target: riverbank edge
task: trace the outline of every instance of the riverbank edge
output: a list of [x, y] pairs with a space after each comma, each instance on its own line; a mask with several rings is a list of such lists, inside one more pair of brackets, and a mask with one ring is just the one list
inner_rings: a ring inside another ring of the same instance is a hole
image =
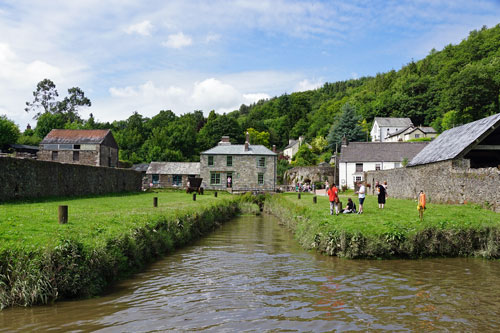
[[298, 206], [278, 195], [273, 195], [266, 200], [264, 211], [278, 218], [279, 222], [291, 230], [302, 247], [307, 250], [314, 250], [327, 255], [351, 259], [394, 259], [398, 258], [415, 259], [430, 257], [478, 257], [490, 259], [500, 258], [500, 227], [495, 227], [453, 229], [427, 228], [414, 233], [407, 233], [399, 230], [389, 234], [377, 235], [370, 235], [342, 230], [333, 233], [321, 227], [321, 221], [315, 221], [311, 216], [307, 207]]
[[91, 248], [86, 247], [76, 239], [62, 239], [56, 247], [37, 250], [5, 250], [0, 253], [0, 310], [12, 306], [29, 306], [39, 304], [48, 304], [61, 299], [86, 298], [98, 295], [113, 283], [141, 270], [147, 265], [178, 248], [188, 244], [239, 214], [241, 206], [245, 200], [239, 196], [217, 202], [207, 208], [182, 212], [174, 218], [161, 217], [121, 234], [109, 240], [102, 246]]

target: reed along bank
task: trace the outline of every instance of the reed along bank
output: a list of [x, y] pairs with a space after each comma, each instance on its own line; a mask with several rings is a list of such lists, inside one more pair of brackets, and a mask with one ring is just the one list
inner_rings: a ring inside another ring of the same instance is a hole
[[[281, 222], [295, 233], [296, 238], [305, 249], [313, 249], [329, 255], [352, 259], [357, 258], [413, 258], [436, 257], [467, 257], [500, 258], [500, 214], [474, 205], [449, 205], [428, 203], [423, 222], [419, 220], [416, 201], [388, 198], [384, 209], [378, 209], [377, 196], [366, 196], [363, 214], [348, 214], [330, 215], [328, 197], [318, 196], [316, 205], [313, 201], [313, 195], [303, 193], [300, 200], [295, 192], [270, 196], [266, 202], [265, 211], [279, 218]], [[340, 196], [345, 208], [347, 196]], [[358, 205], [356, 195], [350, 195], [354, 202]]]
[[[217, 198], [210, 192], [198, 196], [194, 202], [192, 195], [173, 191], [166, 192], [116, 195], [82, 198], [51, 199], [35, 202], [0, 204], [0, 308], [11, 306], [27, 306], [35, 304], [46, 304], [59, 299], [90, 297], [99, 294], [113, 282], [137, 272], [156, 259], [198, 238], [239, 213], [243, 198], [220, 193]], [[68, 224], [58, 224], [57, 215], [58, 205], [68, 205]], [[158, 197], [158, 206], [153, 208], [153, 197]]]

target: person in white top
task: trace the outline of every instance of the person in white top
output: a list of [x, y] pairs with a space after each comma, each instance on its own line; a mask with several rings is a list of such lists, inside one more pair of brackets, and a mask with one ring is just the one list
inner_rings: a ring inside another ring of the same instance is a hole
[[365, 195], [366, 189], [365, 182], [362, 182], [357, 192], [354, 192], [358, 194], [359, 204], [359, 209], [357, 214], [362, 214], [363, 212], [363, 204], [365, 199]]

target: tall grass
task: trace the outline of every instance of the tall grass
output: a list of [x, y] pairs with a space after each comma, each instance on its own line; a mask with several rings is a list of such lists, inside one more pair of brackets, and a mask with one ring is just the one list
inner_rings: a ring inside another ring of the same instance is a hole
[[[424, 216], [424, 222], [419, 221], [415, 201], [389, 198], [384, 209], [379, 209], [376, 197], [368, 196], [365, 202], [363, 215], [341, 214], [337, 216], [329, 216], [329, 203], [327, 197], [318, 197], [318, 204], [313, 204], [312, 195], [302, 195], [302, 200], [298, 199], [296, 194], [274, 195], [266, 204], [266, 211], [278, 216], [284, 224], [293, 230], [302, 246], [307, 249], [316, 249], [327, 254], [350, 258], [391, 258], [395, 257], [414, 258], [433, 256], [478, 256], [490, 258], [500, 258], [500, 214], [471, 205], [449, 205], [429, 204]], [[347, 203], [347, 196], [341, 196], [341, 202]]]

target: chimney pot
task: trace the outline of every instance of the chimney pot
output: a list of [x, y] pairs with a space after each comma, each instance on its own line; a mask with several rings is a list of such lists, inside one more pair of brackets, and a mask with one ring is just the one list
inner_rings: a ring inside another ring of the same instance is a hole
[[272, 150], [275, 154], [276, 152], [276, 145], [273, 145], [272, 148]]

